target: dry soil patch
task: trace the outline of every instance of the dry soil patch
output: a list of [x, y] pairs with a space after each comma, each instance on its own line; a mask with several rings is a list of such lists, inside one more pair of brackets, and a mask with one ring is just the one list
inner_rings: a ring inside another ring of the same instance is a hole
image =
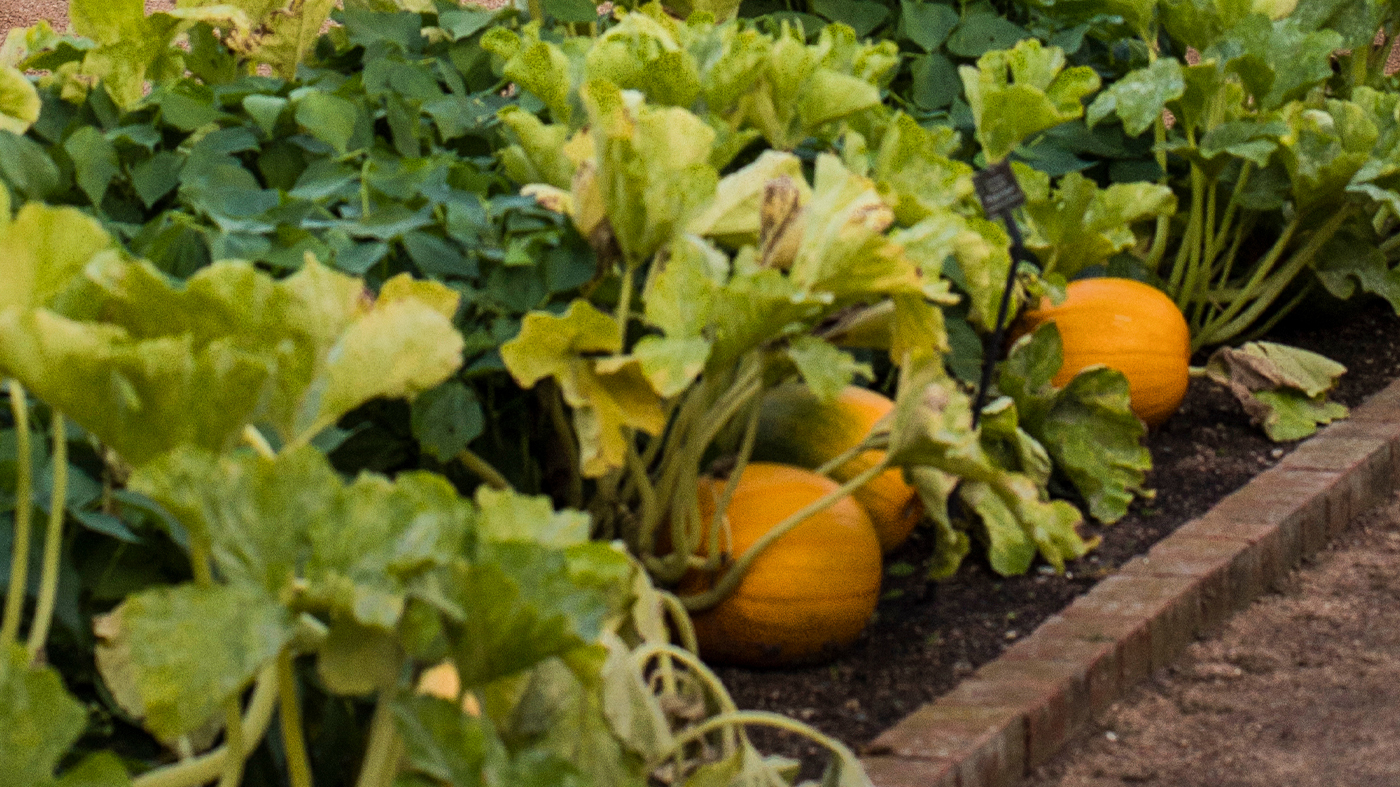
[[1265, 597], [1230, 621], [1216, 637], [1192, 645], [1177, 665], [1160, 672], [1098, 720], [1095, 732], [1028, 779], [1024, 787], [1370, 787], [1400, 786], [1400, 501], [1360, 517], [1343, 536], [1292, 576], [1276, 594]]

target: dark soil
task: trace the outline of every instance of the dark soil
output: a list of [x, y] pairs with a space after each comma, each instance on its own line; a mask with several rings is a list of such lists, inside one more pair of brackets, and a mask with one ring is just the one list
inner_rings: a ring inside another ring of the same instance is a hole
[[[1136, 501], [1127, 517], [1109, 527], [1088, 523], [1081, 532], [1102, 537], [1101, 546], [1057, 576], [1048, 566], [1036, 567], [1027, 576], [1002, 578], [974, 553], [952, 580], [940, 584], [923, 579], [931, 545], [920, 531], [888, 559], [883, 598], [871, 626], [842, 658], [829, 664], [799, 669], [759, 671], [729, 667], [717, 671], [741, 708], [776, 711], [805, 721], [858, 750], [881, 732], [924, 703], [937, 698], [1105, 576], [1281, 459], [1295, 444], [1272, 444], [1230, 395], [1206, 380], [1194, 379], [1181, 410], [1147, 438], [1155, 466], [1147, 478], [1156, 498]], [[1384, 303], [1328, 313], [1323, 309], [1274, 332], [1268, 339], [1325, 354], [1349, 368], [1331, 398], [1353, 407], [1400, 375], [1400, 318]], [[815, 743], [786, 734], [754, 729], [751, 736], [762, 751], [803, 758], [806, 772], [818, 774], [825, 757]]]

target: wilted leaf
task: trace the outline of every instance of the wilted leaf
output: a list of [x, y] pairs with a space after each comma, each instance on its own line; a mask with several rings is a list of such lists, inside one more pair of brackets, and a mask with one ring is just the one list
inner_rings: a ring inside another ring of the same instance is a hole
[[1235, 395], [1255, 423], [1262, 426], [1271, 439], [1278, 441], [1294, 440], [1311, 435], [1319, 424], [1346, 417], [1347, 409], [1339, 404], [1326, 401], [1327, 394], [1346, 370], [1344, 366], [1315, 353], [1271, 342], [1249, 342], [1237, 349], [1222, 347], [1212, 354], [1206, 365], [1207, 375]]

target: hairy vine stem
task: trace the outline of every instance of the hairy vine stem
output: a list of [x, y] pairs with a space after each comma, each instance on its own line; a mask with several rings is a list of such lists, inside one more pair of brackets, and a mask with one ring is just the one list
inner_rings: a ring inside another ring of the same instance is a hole
[[51, 423], [52, 439], [51, 462], [53, 470], [49, 514], [47, 524], [39, 592], [34, 619], [29, 632], [27, 650], [31, 662], [35, 661], [44, 647], [51, 627], [57, 597], [62, 540], [62, 528], [65, 516], [68, 481], [68, 455], [65, 417], [54, 410]]
[[23, 386], [17, 380], [9, 379], [8, 386], [11, 410], [15, 426], [17, 455], [14, 527], [10, 578], [6, 598], [3, 625], [0, 625], [0, 652], [4, 652], [17, 641], [20, 622], [27, 593], [30, 544], [32, 523], [32, 494], [33, 474], [28, 404]]

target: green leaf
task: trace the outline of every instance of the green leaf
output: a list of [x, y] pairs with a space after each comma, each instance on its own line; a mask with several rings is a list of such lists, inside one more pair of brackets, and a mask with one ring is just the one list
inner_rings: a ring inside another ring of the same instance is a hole
[[1318, 354], [1296, 348], [1269, 342], [1249, 342], [1237, 349], [1222, 347], [1212, 354], [1206, 365], [1206, 374], [1210, 379], [1227, 388], [1241, 403], [1253, 423], [1261, 425], [1273, 441], [1295, 440], [1313, 434], [1317, 425], [1348, 416], [1347, 407], [1327, 401], [1327, 394], [1346, 371], [1345, 367]]
[[1303, 28], [1296, 20], [1284, 19], [1274, 22], [1260, 14], [1245, 19], [1228, 32], [1224, 40], [1203, 54], [1208, 58], [1218, 56], [1225, 60], [1227, 69], [1239, 75], [1245, 87], [1264, 111], [1279, 108], [1289, 101], [1302, 98], [1310, 89], [1332, 77], [1329, 54], [1342, 47], [1342, 35], [1332, 30], [1310, 31]]
[[318, 649], [317, 674], [328, 691], [334, 694], [365, 696], [394, 686], [399, 679], [404, 655], [393, 632], [358, 624], [353, 621], [339, 621], [331, 626], [329, 633]]
[[1331, 294], [1342, 300], [1351, 299], [1359, 286], [1362, 291], [1382, 296], [1400, 313], [1400, 270], [1392, 267], [1385, 253], [1379, 249], [1369, 232], [1364, 235], [1342, 231], [1335, 236], [1320, 250], [1314, 273]]
[[894, 212], [881, 198], [873, 182], [849, 171], [835, 155], [824, 154], [818, 157], [812, 199], [805, 209], [803, 235], [790, 271], [791, 280], [806, 292], [828, 291], [839, 297], [856, 293], [910, 294], [924, 291], [918, 270], [904, 254], [901, 247], [889, 241], [883, 234], [894, 221]]
[[[708, 124], [686, 110], [674, 107], [629, 106], [620, 90], [610, 82], [590, 81], [582, 90], [596, 146], [596, 185], [627, 265], [637, 265], [667, 244], [713, 199], [719, 176], [709, 161], [716, 134]], [[575, 185], [575, 204], [584, 202]], [[593, 228], [581, 226], [586, 235]]]
[[659, 395], [668, 398], [681, 394], [698, 378], [710, 356], [712, 348], [711, 341], [701, 336], [670, 338], [647, 336], [638, 341], [633, 350], [645, 377]]
[[58, 208], [32, 202], [24, 205], [14, 219], [0, 226], [0, 277], [6, 284], [0, 291], [0, 314], [11, 308], [26, 310], [51, 305], [95, 255], [116, 248], [116, 243], [96, 220], [73, 208]]
[[1279, 139], [1279, 156], [1287, 170], [1292, 184], [1292, 195], [1299, 212], [1336, 206], [1351, 182], [1371, 160], [1371, 153], [1379, 136], [1379, 129], [1363, 107], [1350, 102], [1328, 99], [1321, 108], [1298, 102], [1289, 104], [1281, 113], [1290, 130], [1288, 134]]
[[[947, 376], [938, 357], [931, 354], [905, 366], [900, 382], [887, 456], [892, 465], [910, 468], [927, 467], [963, 478], [964, 498], [970, 489], [974, 499], [967, 501], [981, 514], [990, 538], [996, 538], [994, 565], [1000, 571], [1024, 570], [1034, 553], [1026, 554], [1028, 542], [1056, 569], [1063, 570], [1064, 560], [1083, 556], [1096, 542], [1084, 540], [1076, 531], [1083, 517], [1073, 506], [1063, 501], [1047, 501], [1045, 491], [1029, 476], [1000, 467], [984, 451], [978, 433], [971, 428], [971, 399]], [[1013, 526], [1021, 531], [1019, 536], [1012, 531]]]
[[62, 173], [44, 148], [30, 138], [16, 135], [0, 128], [0, 175], [15, 192], [29, 200], [41, 201], [51, 196], [60, 188]]
[[942, 109], [949, 106], [960, 94], [960, 86], [957, 69], [951, 60], [942, 54], [935, 53], [916, 57], [910, 66], [912, 83], [909, 96], [922, 108], [928, 110]]
[[64, 149], [73, 161], [77, 183], [94, 206], [100, 206], [111, 182], [120, 171], [116, 147], [95, 127], [87, 126], [77, 130], [64, 143]]
[[997, 496], [991, 487], [984, 483], [975, 481], [964, 481], [959, 494], [962, 500], [980, 517], [986, 541], [987, 556], [993, 570], [1003, 576], [1012, 576], [1026, 573], [1036, 555], [1036, 546], [1002, 498]]
[[573, 112], [570, 97], [572, 82], [570, 76], [570, 63], [562, 48], [539, 39], [538, 28], [525, 27], [525, 38], [505, 27], [494, 27], [481, 37], [480, 44], [483, 49], [504, 60], [503, 75], [524, 90], [534, 95], [548, 107], [552, 122], [570, 128]]
[[970, 550], [971, 543], [967, 532], [954, 525], [948, 509], [948, 500], [955, 490], [959, 481], [956, 476], [928, 467], [910, 467], [905, 469], [906, 480], [916, 488], [927, 515], [934, 524], [935, 548], [933, 559], [929, 562], [928, 575], [930, 579], [947, 579], [953, 576]]
[[6, 131], [21, 136], [38, 120], [42, 104], [36, 89], [22, 71], [9, 65], [0, 65], [0, 131]]
[[507, 757], [504, 747], [487, 719], [462, 713], [454, 702], [432, 697], [412, 697], [397, 700], [392, 706], [405, 746], [405, 758], [408, 770], [430, 777], [434, 783], [445, 783], [461, 787], [475, 787], [486, 784], [485, 776], [491, 767]]
[[946, 42], [948, 52], [961, 57], [980, 57], [994, 50], [1009, 49], [1024, 40], [1030, 40], [1029, 33], [1023, 28], [1013, 23], [996, 13], [988, 10], [978, 10], [967, 15]]
[[1122, 122], [1124, 130], [1131, 136], [1139, 136], [1161, 118], [1167, 102], [1181, 98], [1186, 90], [1181, 64], [1173, 58], [1160, 58], [1147, 67], [1133, 71], [1111, 84], [1098, 94], [1087, 110], [1085, 120], [1090, 129], [1110, 114], [1116, 114]]
[[1312, 435], [1319, 426], [1348, 416], [1348, 409], [1339, 403], [1327, 401], [1325, 396], [1309, 397], [1296, 390], [1285, 388], [1255, 392], [1254, 399], [1270, 411], [1262, 423], [1270, 440], [1277, 442], [1298, 440]]
[[83, 291], [71, 299], [73, 306], [109, 322], [81, 324], [46, 312], [0, 312], [0, 362], [34, 391], [100, 437], [131, 462], [139, 464], [181, 443], [192, 443], [215, 452], [228, 449], [246, 423], [265, 419], [276, 426], [284, 440], [308, 439], [353, 408], [377, 396], [409, 398], [442, 382], [459, 367], [463, 341], [450, 322], [458, 296], [443, 285], [397, 277], [385, 283], [377, 300], [367, 300], [361, 283], [310, 262], [294, 275], [278, 282], [245, 263], [220, 263], [203, 269], [180, 287], [150, 266], [101, 255], [86, 269]]
[[959, 22], [959, 15], [951, 6], [932, 2], [913, 2], [909, 0], [901, 0], [901, 22], [903, 34], [913, 43], [927, 53], [932, 53], [938, 50], [948, 35]]
[[[74, 32], [97, 42], [99, 46], [86, 52], [82, 65], [83, 74], [101, 79], [107, 91], [118, 105], [124, 108], [132, 108], [143, 99], [147, 82], [151, 74], [170, 67], [175, 55], [170, 50], [170, 43], [183, 21], [169, 14], [156, 14], [147, 18], [142, 0], [73, 0], [69, 5], [70, 19]], [[243, 29], [247, 31], [247, 17], [238, 10], [237, 15], [242, 17]]]
[[[562, 553], [520, 540], [483, 544], [475, 565], [456, 564], [443, 591], [455, 610], [448, 622], [452, 653], [464, 686], [475, 687], [531, 667], [546, 658], [562, 654], [597, 639], [612, 606], [602, 591], [582, 586], [572, 578]], [[605, 544], [588, 544], [582, 548], [610, 551]]]
[[626, 16], [600, 36], [585, 57], [585, 69], [589, 80], [606, 80], [625, 90], [639, 90], [651, 104], [690, 108], [701, 91], [699, 65], [694, 55], [682, 47], [676, 24], [661, 21], [645, 13], [633, 13]]
[[1082, 99], [1099, 88], [1100, 79], [1088, 66], [1065, 67], [1064, 51], [1054, 47], [1044, 47], [1035, 39], [1026, 39], [1009, 50], [990, 51], [980, 57], [976, 67], [962, 66], [959, 71], [977, 130], [977, 136], [989, 164], [1001, 161], [1019, 144], [1033, 135], [1083, 114]]
[[533, 543], [560, 549], [586, 543], [589, 538], [591, 522], [587, 513], [567, 509], [556, 512], [548, 497], [523, 495], [509, 490], [497, 490], [481, 485], [475, 493], [475, 500], [480, 511], [478, 530], [484, 541], [505, 542], [515, 541]]
[[296, 103], [295, 116], [298, 123], [312, 136], [330, 145], [337, 154], [345, 155], [354, 136], [361, 113], [360, 109], [354, 102], [331, 93], [317, 90], [303, 95]]
[[966, 218], [950, 211], [943, 211], [930, 216], [907, 230], [898, 231], [892, 237], [904, 246], [908, 257], [916, 262], [925, 281], [936, 282], [942, 276], [947, 262], [951, 260], [956, 266], [949, 276], [956, 276], [960, 288], [966, 293], [972, 321], [987, 330], [991, 330], [997, 314], [1006, 278], [1012, 264], [1009, 252], [1010, 240], [1000, 224], [981, 218]]
[[266, 665], [290, 639], [294, 630], [292, 615], [262, 589], [247, 585], [200, 587], [188, 584], [141, 592], [128, 598], [120, 612], [122, 634], [146, 714], [145, 724], [160, 737], [172, 739], [196, 729], [220, 710], [224, 701], [247, 687], [257, 671]]
[[501, 347], [501, 355], [510, 373], [522, 386], [531, 387], [547, 376], [555, 379], [574, 414], [584, 474], [594, 478], [624, 464], [630, 428], [658, 436], [666, 423], [659, 398], [647, 380], [637, 359], [624, 356], [596, 359], [590, 355], [599, 352], [616, 352], [622, 343], [615, 321], [582, 299], [574, 301], [565, 315], [558, 317], [543, 312], [526, 315], [519, 335]]
[[457, 380], [451, 380], [427, 391], [413, 401], [410, 420], [414, 436], [426, 452], [441, 462], [448, 462], [484, 431], [485, 419], [482, 407], [473, 390]]
[[797, 367], [799, 374], [810, 390], [822, 401], [831, 402], [859, 376], [865, 379], [873, 379], [873, 372], [868, 365], [858, 362], [846, 352], [816, 337], [805, 336], [795, 338], [788, 347], [787, 354]]
[[869, 0], [812, 0], [811, 8], [814, 13], [834, 22], [849, 24], [859, 38], [867, 36], [883, 23], [889, 17], [889, 9], [880, 3]]
[[717, 185], [714, 200], [690, 222], [686, 231], [712, 238], [731, 248], [759, 244], [765, 196], [773, 182], [785, 178], [797, 192], [799, 204], [810, 198], [810, 189], [802, 172], [802, 162], [797, 156], [781, 151], [764, 151], [754, 162], [722, 178]]
[[[898, 113], [886, 129], [876, 153], [872, 175], [883, 193], [893, 195], [896, 215], [903, 225], [915, 225], [922, 219], [937, 215], [942, 219], [949, 213], [948, 209], [966, 204], [974, 194], [972, 167], [951, 157], [960, 141], [955, 131], [943, 126], [927, 129], [921, 126], [909, 115]], [[942, 269], [940, 261], [935, 269]]]
[[127, 787], [131, 783], [129, 775], [121, 759], [114, 752], [104, 751], [85, 758], [75, 766], [66, 770], [56, 787]]
[[1088, 504], [1089, 513], [1101, 522], [1112, 523], [1124, 516], [1134, 496], [1144, 494], [1146, 472], [1151, 469], [1151, 455], [1142, 442], [1147, 429], [1131, 410], [1127, 382], [1121, 373], [1104, 367], [1093, 367], [1078, 374], [1064, 387], [1056, 390], [1050, 382], [1062, 363], [1059, 332], [1048, 324], [1016, 342], [999, 374], [998, 388], [1015, 399], [1021, 415], [1020, 425], [1045, 447], [1057, 468], [1074, 486]]
[[[1042, 198], [1030, 198], [1023, 209], [1032, 226], [1025, 244], [1041, 258], [1045, 275], [1052, 272], [1071, 278], [1088, 267], [1104, 263], [1116, 253], [1133, 245], [1138, 240], [1130, 225], [1152, 218], [1173, 215], [1176, 210], [1176, 197], [1168, 186], [1150, 183], [1114, 183], [1104, 190], [1078, 172], [1071, 172], [1063, 177], [1057, 187]], [[1018, 175], [1031, 176], [1029, 168], [1018, 168]]]
[[551, 659], [541, 664], [531, 675], [515, 713], [515, 734], [530, 736], [543, 751], [549, 752], [562, 761], [573, 763], [591, 778], [589, 783], [637, 787], [643, 785], [641, 760], [626, 749], [628, 742], [615, 734], [609, 720], [603, 694], [599, 691], [596, 658], [581, 669], [578, 665], [583, 659], [574, 653], [569, 660]]
[[28, 655], [23, 647], [11, 645], [0, 656], [0, 769], [5, 775], [6, 782], [17, 787], [44, 787], [53, 783], [53, 772], [72, 744], [76, 742], [86, 726], [87, 714], [82, 704], [68, 693], [58, 672], [48, 667], [30, 668]]

